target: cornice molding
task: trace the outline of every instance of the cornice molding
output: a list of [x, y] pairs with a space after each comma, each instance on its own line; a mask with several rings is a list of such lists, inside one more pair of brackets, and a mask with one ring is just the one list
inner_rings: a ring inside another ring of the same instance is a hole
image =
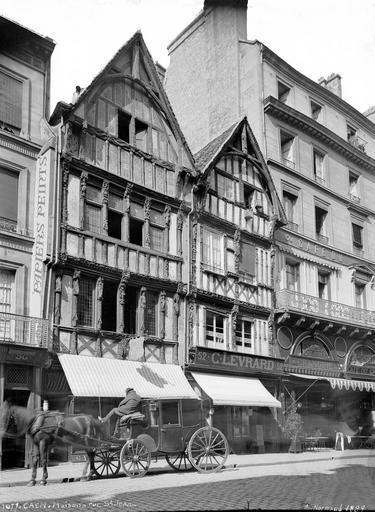
[[310, 135], [354, 163], [372, 172], [375, 172], [375, 160], [353, 146], [349, 143], [321, 124], [302, 113], [288, 106], [271, 96], [264, 99], [264, 112], [287, 123], [292, 126]]
[[5, 131], [0, 129], [0, 146], [1, 146], [33, 158], [36, 159], [40, 151], [42, 146], [36, 144], [21, 137], [17, 136]]

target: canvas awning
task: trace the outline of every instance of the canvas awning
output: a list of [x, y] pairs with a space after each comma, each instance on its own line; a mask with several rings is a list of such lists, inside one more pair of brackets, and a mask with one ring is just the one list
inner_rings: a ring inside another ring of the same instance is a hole
[[324, 380], [328, 381], [333, 389], [346, 390], [372, 391], [375, 392], [375, 381], [353, 380], [341, 378], [337, 378], [329, 377], [298, 374], [291, 373], [290, 375], [310, 380]]
[[175, 399], [182, 398], [199, 399], [187, 380], [180, 366], [171, 364], [147, 363], [114, 359], [66, 354], [57, 354], [73, 396], [80, 397], [123, 397], [127, 387], [133, 387], [142, 398], [163, 399]]
[[197, 383], [212, 400], [214, 405], [250, 406], [255, 407], [281, 407], [281, 403], [276, 399], [272, 395], [257, 378], [249, 378], [223, 375], [192, 372], [193, 377]]

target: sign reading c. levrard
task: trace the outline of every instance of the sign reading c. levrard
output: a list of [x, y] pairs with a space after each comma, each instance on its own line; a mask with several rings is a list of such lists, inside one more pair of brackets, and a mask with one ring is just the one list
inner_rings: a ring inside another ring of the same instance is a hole
[[48, 150], [39, 156], [36, 165], [35, 190], [34, 215], [34, 243], [32, 257], [31, 282], [30, 287], [31, 289], [30, 312], [32, 316], [39, 317], [43, 316], [42, 306], [43, 302], [43, 292], [45, 272], [46, 271], [44, 261], [46, 259], [47, 251], [49, 212], [49, 189], [50, 185], [49, 181], [52, 149], [46, 149]]

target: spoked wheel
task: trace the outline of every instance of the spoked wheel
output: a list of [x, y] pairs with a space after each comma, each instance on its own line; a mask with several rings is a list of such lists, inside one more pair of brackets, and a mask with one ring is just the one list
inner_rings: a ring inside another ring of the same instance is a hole
[[193, 466], [189, 459], [188, 455], [187, 455], [186, 451], [177, 454], [171, 455], [165, 455], [166, 460], [169, 465], [174, 469], [178, 471], [189, 471], [193, 469]]
[[126, 442], [126, 443], [121, 450], [120, 459], [123, 470], [127, 476], [134, 478], [144, 476], [147, 472], [150, 466], [151, 456], [150, 452], [144, 443], [141, 440], [133, 439]]
[[94, 470], [95, 474], [99, 477], [108, 477], [117, 475], [120, 469], [119, 450], [112, 450], [100, 449], [95, 451], [94, 460]]
[[229, 451], [228, 443], [223, 433], [215, 427], [202, 427], [193, 434], [188, 444], [187, 453], [193, 467], [199, 471], [208, 473], [220, 470], [224, 465], [228, 455]]

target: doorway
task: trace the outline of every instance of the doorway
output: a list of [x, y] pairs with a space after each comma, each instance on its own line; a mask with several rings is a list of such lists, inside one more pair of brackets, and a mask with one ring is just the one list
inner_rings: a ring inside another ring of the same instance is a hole
[[[13, 438], [4, 437], [2, 441], [2, 469], [20, 468], [25, 466], [25, 435]], [[8, 401], [10, 404], [25, 407], [27, 407], [30, 394], [30, 390], [23, 390], [7, 389], [6, 387], [4, 394], [4, 399]]]

